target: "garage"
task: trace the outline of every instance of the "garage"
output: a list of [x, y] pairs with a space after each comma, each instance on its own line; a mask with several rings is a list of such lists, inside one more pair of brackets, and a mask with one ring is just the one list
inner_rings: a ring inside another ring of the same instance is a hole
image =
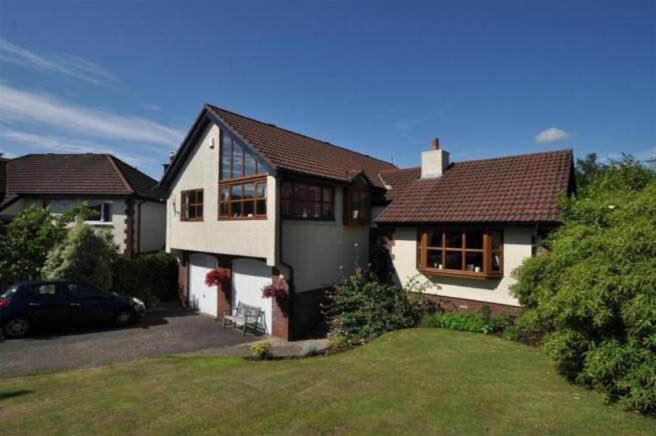
[[233, 261], [232, 292], [232, 307], [236, 308], [239, 302], [260, 308], [264, 313], [264, 324], [262, 328], [267, 334], [271, 334], [272, 324], [272, 300], [269, 298], [262, 298], [262, 288], [272, 283], [272, 275], [271, 268], [267, 266], [264, 262], [252, 259], [238, 259]]
[[211, 270], [217, 268], [217, 260], [215, 256], [200, 253], [190, 254], [189, 261], [189, 307], [202, 313], [217, 317], [217, 286], [209, 287], [205, 284], [206, 274]]

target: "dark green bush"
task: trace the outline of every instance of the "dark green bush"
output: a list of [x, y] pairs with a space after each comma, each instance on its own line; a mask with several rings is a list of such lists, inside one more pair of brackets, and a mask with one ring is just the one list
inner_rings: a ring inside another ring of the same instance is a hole
[[120, 258], [114, 263], [113, 273], [114, 279], [114, 291], [123, 294], [140, 298], [148, 304], [152, 304], [163, 301], [171, 301], [178, 298], [177, 279], [177, 262], [174, 256], [163, 252], [140, 255], [132, 259]]
[[549, 253], [528, 259], [515, 273], [518, 281], [512, 289], [526, 309], [520, 321], [526, 329], [543, 335], [544, 349], [555, 361], [559, 371], [571, 379], [603, 391], [610, 400], [620, 400], [626, 407], [646, 413], [656, 413], [656, 173], [628, 158], [602, 169], [593, 175], [588, 185], [579, 192], [579, 199], [564, 201], [564, 224], [552, 234], [547, 242]]
[[514, 315], [511, 313], [503, 313], [497, 316], [491, 316], [491, 311], [489, 306], [483, 306], [476, 312], [472, 312], [464, 310], [453, 312], [439, 312], [424, 315], [421, 321], [421, 327], [430, 328], [446, 328], [454, 330], [488, 334], [493, 333], [503, 333], [513, 325]]
[[345, 278], [342, 282], [326, 292], [325, 300], [322, 306], [322, 310], [329, 323], [331, 336], [342, 337], [349, 341], [361, 341], [369, 339], [390, 331], [416, 326], [421, 316], [420, 301], [419, 295], [415, 295], [389, 284], [382, 283], [358, 269], [352, 276]]

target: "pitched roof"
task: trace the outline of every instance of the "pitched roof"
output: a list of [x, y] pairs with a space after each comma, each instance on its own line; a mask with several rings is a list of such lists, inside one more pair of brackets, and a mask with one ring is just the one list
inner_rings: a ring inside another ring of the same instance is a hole
[[560, 222], [559, 197], [573, 188], [571, 177], [573, 155], [571, 150], [557, 151], [452, 163], [440, 178], [420, 179], [420, 168], [413, 168], [382, 173], [383, 180], [392, 187], [388, 197], [392, 202], [375, 220], [380, 223], [475, 222]]
[[154, 199], [159, 198], [152, 190], [157, 182], [142, 172], [109, 154], [29, 154], [6, 162], [6, 197], [0, 209], [20, 195], [37, 195], [41, 194], [50, 195], [115, 195], [136, 196]]
[[378, 176], [378, 172], [397, 168], [393, 164], [322, 141], [259, 121], [210, 105], [205, 106], [240, 135], [258, 152], [264, 156], [278, 168], [298, 173], [327, 178], [343, 182], [349, 182], [354, 173], [364, 172], [375, 187], [384, 187]]

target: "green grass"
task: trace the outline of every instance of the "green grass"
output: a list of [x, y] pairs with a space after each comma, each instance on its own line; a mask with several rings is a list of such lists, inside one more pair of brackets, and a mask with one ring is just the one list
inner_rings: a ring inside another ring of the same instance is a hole
[[438, 329], [419, 329], [392, 333], [354, 350], [336, 355], [299, 360], [252, 362], [230, 357], [173, 357], [145, 360], [102, 367], [0, 380], [0, 434], [63, 433], [67, 434], [112, 433], [166, 434], [193, 433], [358, 433], [545, 434], [654, 434], [656, 421], [605, 404], [599, 394], [569, 384], [556, 374], [547, 358], [538, 350], [493, 337]]

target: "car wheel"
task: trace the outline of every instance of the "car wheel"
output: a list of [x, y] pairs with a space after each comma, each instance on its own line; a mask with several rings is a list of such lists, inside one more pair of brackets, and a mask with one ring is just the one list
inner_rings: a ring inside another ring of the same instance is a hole
[[30, 324], [29, 320], [23, 317], [17, 317], [10, 320], [5, 324], [4, 331], [6, 337], [13, 338], [18, 338], [22, 337], [26, 335], [30, 328]]
[[131, 311], [127, 310], [121, 310], [116, 316], [115, 321], [117, 326], [122, 327], [129, 325], [132, 321], [134, 317], [133, 313]]

